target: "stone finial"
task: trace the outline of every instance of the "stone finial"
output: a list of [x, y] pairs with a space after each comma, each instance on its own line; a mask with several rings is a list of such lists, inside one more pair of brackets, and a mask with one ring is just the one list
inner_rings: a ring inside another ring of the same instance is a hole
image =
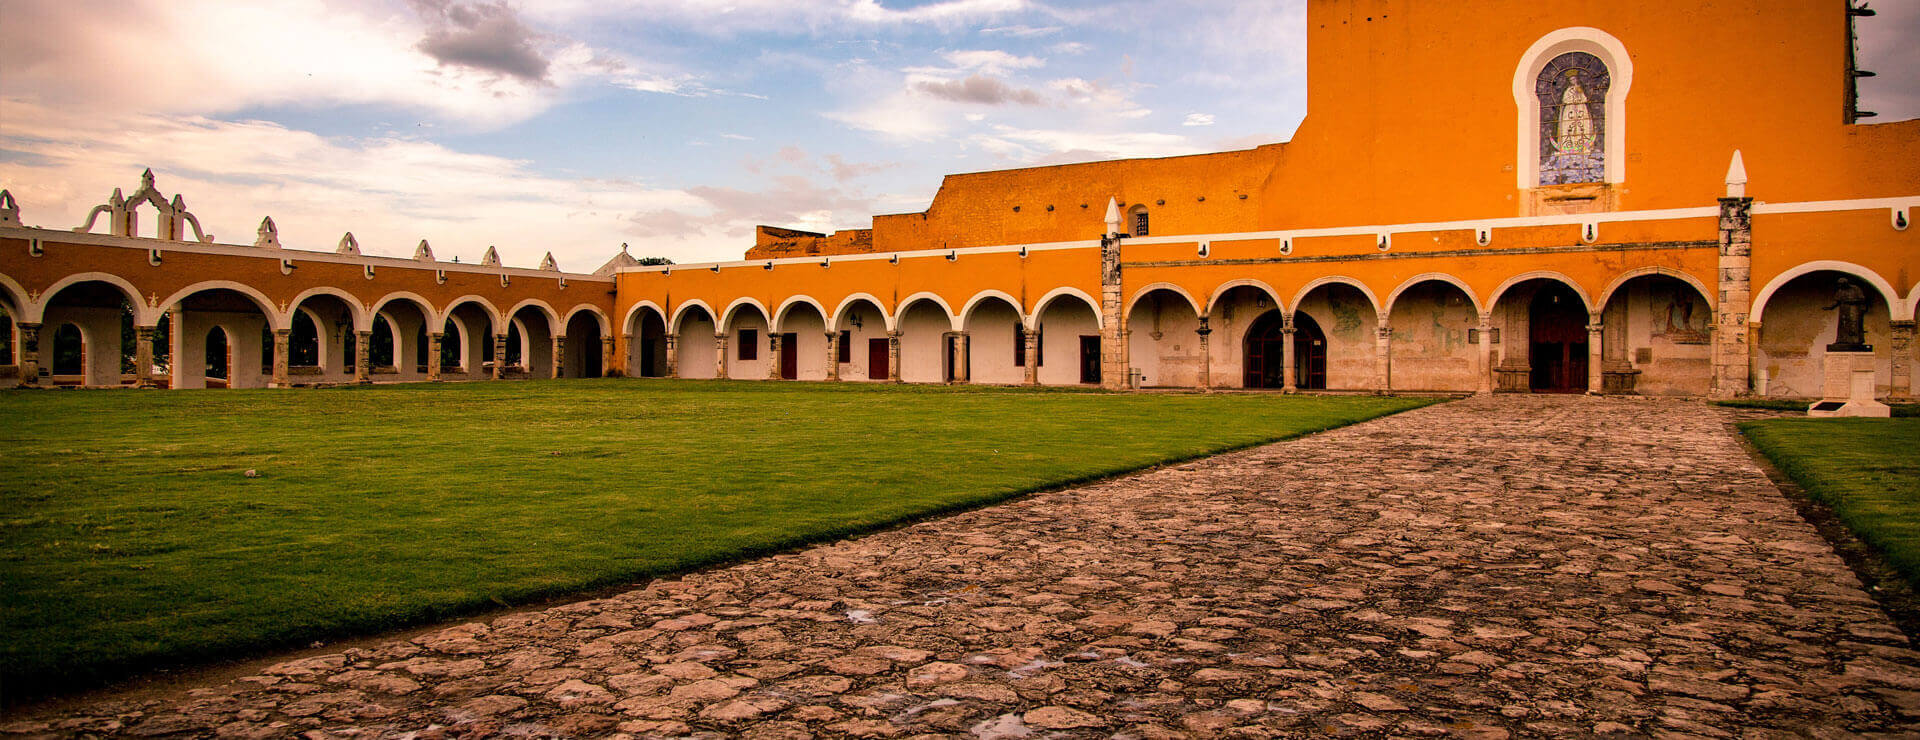
[[109, 199], [108, 203], [114, 207], [122, 207], [127, 203], [120, 187], [116, 187]]
[[495, 247], [490, 245], [487, 249], [482, 258], [481, 265], [497, 267], [501, 265], [500, 258]]
[[545, 255], [538, 268], [543, 271], [559, 271], [557, 264], [551, 252], [545, 253]]
[[1730, 162], [1726, 177], [1726, 198], [1745, 198], [1746, 187], [1748, 180], [1741, 151], [1736, 149]]
[[144, 190], [150, 190], [155, 188], [155, 176], [150, 168], [146, 168], [141, 177], [141, 188]]
[[1117, 199], [1110, 197], [1108, 206], [1105, 213], [1105, 217], [1106, 233], [1109, 235], [1121, 233], [1121, 225], [1122, 217]]
[[170, 207], [177, 213], [182, 213], [186, 211], [183, 195], [176, 192], [176, 194], [171, 202]]
[[337, 246], [336, 253], [350, 255], [359, 256], [361, 253], [357, 240], [351, 232], [346, 232]]
[[422, 239], [417, 246], [413, 258], [415, 261], [431, 262], [435, 261], [434, 255], [428, 242], [426, 239]]
[[0, 225], [7, 225], [16, 226], [20, 225], [19, 214], [19, 208], [15, 199], [8, 190], [0, 189]]
[[277, 227], [270, 217], [264, 217], [257, 231], [257, 236], [254, 247], [281, 249], [277, 234]]

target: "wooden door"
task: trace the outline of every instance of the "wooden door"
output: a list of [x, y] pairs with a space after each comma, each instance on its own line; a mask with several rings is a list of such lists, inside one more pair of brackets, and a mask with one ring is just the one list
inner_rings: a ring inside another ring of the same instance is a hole
[[1084, 384], [1097, 384], [1101, 382], [1100, 339], [1099, 335], [1082, 335], [1080, 339], [1080, 382]]
[[1324, 333], [1313, 319], [1303, 312], [1296, 312], [1295, 317], [1295, 332], [1294, 336], [1296, 387], [1302, 389], [1327, 389], [1327, 341]]
[[782, 334], [782, 348], [780, 360], [780, 373], [782, 379], [791, 380], [797, 379], [798, 348], [797, 333], [789, 332]]
[[1279, 388], [1284, 386], [1284, 318], [1278, 310], [1272, 310], [1257, 318], [1249, 329], [1245, 340], [1243, 376], [1243, 386], [1247, 388]]
[[889, 340], [885, 338], [871, 338], [868, 343], [869, 349], [868, 378], [874, 380], [885, 380], [889, 378], [890, 365], [889, 360]]
[[1582, 302], [1569, 290], [1556, 285], [1540, 290], [1530, 305], [1529, 328], [1530, 387], [1534, 392], [1551, 393], [1572, 393], [1585, 391], [1587, 384], [1587, 318]]

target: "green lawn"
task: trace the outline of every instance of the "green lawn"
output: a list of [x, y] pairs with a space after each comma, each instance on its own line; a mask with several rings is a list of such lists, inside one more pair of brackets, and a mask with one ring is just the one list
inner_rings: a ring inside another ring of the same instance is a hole
[[1828, 504], [1842, 521], [1868, 543], [1879, 549], [1909, 582], [1920, 588], [1920, 451], [1920, 418], [1870, 419], [1856, 418], [1826, 419], [1797, 418], [1754, 421], [1740, 423], [1740, 429], [1780, 469], [1815, 498]]
[[371, 387], [302, 391], [0, 392], [0, 631], [0, 684], [81, 685], [146, 667], [300, 644], [319, 638], [364, 633], [706, 565], [1009, 497], [1020, 493], [1321, 430], [1430, 403], [1433, 399], [1251, 395], [1129, 395], [1008, 389], [642, 380], [588, 380]]

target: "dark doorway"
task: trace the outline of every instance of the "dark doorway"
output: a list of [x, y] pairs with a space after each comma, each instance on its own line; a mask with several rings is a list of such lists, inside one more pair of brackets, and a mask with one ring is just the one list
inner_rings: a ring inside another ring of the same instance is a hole
[[665, 326], [663, 319], [653, 310], [642, 310], [639, 325], [638, 339], [640, 347], [639, 367], [633, 370], [641, 377], [662, 377], [666, 375]]
[[1245, 388], [1280, 388], [1284, 386], [1284, 318], [1279, 310], [1271, 310], [1257, 318], [1246, 334], [1244, 354], [1245, 360], [1243, 383]]
[[781, 334], [782, 346], [780, 360], [780, 378], [787, 380], [797, 380], [798, 354], [798, 346], [797, 333], [788, 332]]
[[1325, 334], [1312, 317], [1304, 312], [1297, 312], [1294, 316], [1294, 340], [1296, 389], [1324, 389], [1328, 388], [1327, 369], [1327, 340]]
[[[52, 351], [51, 374], [63, 376], [84, 376], [87, 369], [85, 365], [86, 349], [82, 333], [75, 324], [61, 324], [52, 335]], [[82, 377], [83, 384], [86, 379]]]
[[871, 338], [868, 343], [869, 349], [868, 378], [872, 380], [886, 380], [889, 376], [889, 340], [885, 338]]
[[1571, 290], [1559, 283], [1547, 283], [1535, 295], [1530, 305], [1530, 335], [1531, 391], [1545, 393], [1576, 393], [1586, 390], [1588, 352], [1586, 324], [1587, 316], [1580, 300]]
[[1100, 337], [1096, 335], [1082, 335], [1080, 339], [1080, 382], [1084, 384], [1099, 384], [1101, 380], [1101, 350]]
[[207, 388], [227, 388], [231, 379], [231, 357], [227, 333], [223, 328], [215, 327], [209, 331], [205, 344], [205, 374]]
[[952, 334], [945, 334], [943, 338], [944, 351], [943, 358], [943, 380], [948, 383], [956, 381], [956, 364], [955, 360], [958, 354], [958, 337]]

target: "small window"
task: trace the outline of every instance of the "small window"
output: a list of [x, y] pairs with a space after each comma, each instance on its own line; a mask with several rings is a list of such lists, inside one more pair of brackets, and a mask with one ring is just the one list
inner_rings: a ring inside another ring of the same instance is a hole
[[1132, 231], [1132, 235], [1138, 237], [1149, 235], [1149, 215], [1147, 209], [1140, 208], [1135, 210], [1133, 214]]
[[852, 338], [850, 330], [843, 330], [839, 332], [839, 338], [837, 348], [837, 356], [836, 361], [839, 363], [848, 363], [852, 362], [852, 355], [851, 348]]
[[758, 360], [758, 334], [756, 329], [740, 329], [738, 333], [737, 359], [743, 361]]

